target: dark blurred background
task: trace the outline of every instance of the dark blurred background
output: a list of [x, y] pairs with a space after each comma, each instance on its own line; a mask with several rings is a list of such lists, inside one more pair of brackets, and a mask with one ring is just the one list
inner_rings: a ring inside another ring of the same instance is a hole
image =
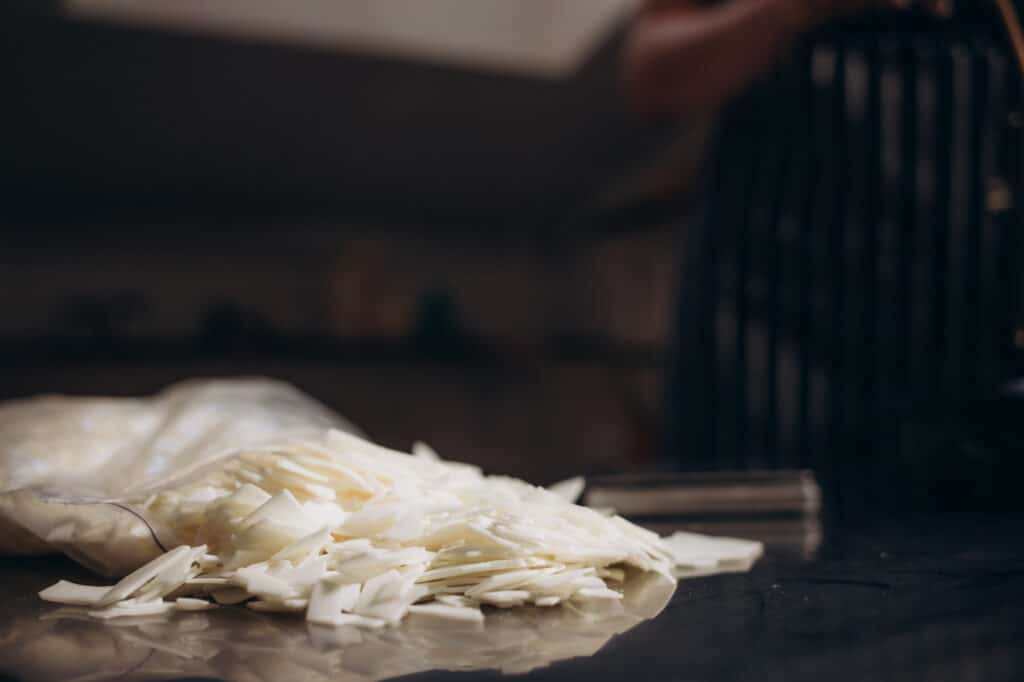
[[[673, 260], [671, 223], [661, 209], [687, 160], [674, 152], [672, 124], [650, 125], [629, 114], [618, 92], [618, 48], [632, 2], [493, 3], [437, 2], [403, 18], [403, 3], [302, 3], [289, 10], [307, 22], [285, 37], [236, 29], [212, 33], [124, 19], [124, 3], [7, 3], [0, 26], [0, 141], [3, 245], [0, 249], [0, 398], [46, 393], [135, 395], [191, 376], [265, 374], [293, 382], [394, 447], [425, 439], [443, 454], [541, 482], [584, 472], [651, 466], [657, 449], [660, 369], [670, 323]], [[325, 18], [364, 27], [369, 36], [302, 37]], [[221, 2], [219, 6], [257, 13], [275, 4]], [[432, 12], [441, 16], [439, 38], [417, 23]], [[376, 28], [380, 12], [397, 25], [397, 37]], [[463, 48], [450, 56], [436, 46], [447, 42]]]
[[5, 2], [0, 13], [0, 399], [43, 393], [138, 395], [187, 377], [261, 374], [291, 381], [394, 447], [425, 439], [443, 455], [544, 484], [571, 475], [693, 469], [814, 468], [851, 514], [885, 506], [1020, 508], [1008, 482], [1021, 473], [1022, 418], [1015, 386], [1023, 344], [1019, 237], [1021, 77], [993, 2], [958, 8], [954, 20], [862, 18], [812, 36], [721, 115], [652, 120], [631, 113], [620, 86], [621, 52], [634, 1], [480, 3], [473, 12], [451, 12], [458, 2], [427, 2], [443, 21], [401, 12], [401, 3], [299, 3], [283, 25], [270, 3], [184, 3], [169, 18], [156, 1]]

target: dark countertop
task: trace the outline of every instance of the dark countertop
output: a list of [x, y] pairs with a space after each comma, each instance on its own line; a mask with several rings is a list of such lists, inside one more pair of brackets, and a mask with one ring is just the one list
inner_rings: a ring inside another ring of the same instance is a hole
[[[831, 680], [1019, 680], [1024, 670], [1021, 624], [1024, 620], [1024, 521], [978, 519], [934, 520], [879, 524], [862, 530], [828, 534], [816, 558], [808, 561], [772, 551], [749, 572], [683, 580], [663, 613], [614, 637], [594, 655], [564, 660], [531, 672], [525, 679], [652, 680]], [[417, 668], [389, 664], [406, 654], [458, 663], [459, 647], [478, 660], [515, 648], [520, 661], [532, 653], [544, 657], [558, 639], [572, 640], [564, 649], [583, 655], [621, 627], [576, 626], [563, 619], [531, 622], [511, 618], [498, 626], [508, 629], [497, 641], [481, 631], [452, 638], [422, 628], [371, 636], [356, 644], [331, 642], [293, 620], [220, 612], [227, 622], [181, 621], [177, 631], [183, 643], [207, 632], [205, 654], [177, 652], [178, 640], [161, 639], [161, 625], [143, 624], [130, 628], [61, 620], [65, 639], [93, 652], [94, 661], [107, 661], [101, 632], [118, 633], [113, 656], [136, 663], [111, 669], [117, 677], [136, 679], [129, 670], [153, 670], [155, 660], [194, 660], [180, 668], [195, 678], [229, 674], [228, 653], [250, 666], [242, 679], [276, 679], [284, 668], [257, 663], [269, 654], [314, 668], [338, 656], [345, 674], [331, 679], [369, 679], [382, 669], [397, 674]], [[54, 633], [52, 622], [27, 617], [27, 611], [41, 608], [30, 592], [60, 577], [73, 577], [74, 567], [62, 561], [5, 562], [1, 563], [0, 679], [70, 679], [40, 674], [31, 652]], [[434, 671], [406, 677], [414, 680], [500, 679], [500, 673]], [[218, 624], [234, 641], [209, 648]], [[69, 665], [78, 675], [90, 664]]]

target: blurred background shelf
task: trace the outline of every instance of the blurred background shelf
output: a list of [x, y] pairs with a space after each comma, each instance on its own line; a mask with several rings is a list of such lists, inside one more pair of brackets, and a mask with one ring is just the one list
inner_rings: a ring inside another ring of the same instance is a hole
[[121, 228], [24, 232], [0, 257], [0, 400], [43, 392], [126, 395], [150, 393], [171, 382], [193, 376], [263, 374], [289, 381], [334, 407], [388, 445], [406, 448], [421, 438], [448, 456], [545, 484], [575, 474], [652, 468], [658, 444], [662, 353], [666, 343], [672, 284], [671, 233], [658, 230], [612, 238], [570, 239], [493, 235], [464, 236], [325, 228], [321, 226], [218, 229], [197, 221], [130, 232]]

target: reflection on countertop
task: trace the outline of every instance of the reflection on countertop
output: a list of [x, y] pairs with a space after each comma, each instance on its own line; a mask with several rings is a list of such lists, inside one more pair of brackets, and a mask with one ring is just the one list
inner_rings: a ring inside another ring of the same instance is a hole
[[669, 602], [676, 586], [658, 574], [642, 573], [628, 580], [622, 602], [604, 602], [586, 611], [575, 607], [492, 609], [483, 624], [455, 623], [425, 616], [411, 616], [397, 628], [369, 630], [352, 627], [330, 628], [308, 624], [301, 619], [231, 607], [208, 612], [97, 621], [74, 609], [55, 608], [32, 595], [15, 598], [5, 610], [15, 616], [0, 628], [0, 648], [5, 654], [0, 670], [25, 680], [144, 680], [177, 677], [214, 677], [233, 680], [378, 680], [432, 670], [497, 670], [509, 674], [524, 673], [564, 659], [594, 655], [613, 637], [658, 614]]
[[[60, 557], [29, 559], [0, 558], [0, 679], [33, 680], [196, 678], [212, 675], [233, 680], [298, 679], [369, 679], [447, 665], [411, 678], [423, 682], [501, 679], [501, 674], [483, 669], [533, 669], [524, 678], [534, 682], [650, 680], [728, 680], [736, 682], [848, 682], [909, 679], [942, 682], [1018, 682], [1024, 678], [1024, 649], [1020, 645], [1020, 625], [1024, 618], [1024, 520], [948, 515], [895, 519], [858, 528], [830, 527], [813, 559], [771, 546], [750, 571], [682, 581], [666, 606], [651, 598], [651, 609], [592, 623], [561, 611], [492, 613], [482, 629], [439, 632], [436, 623], [410, 620], [395, 630], [356, 633], [358, 640], [345, 644], [346, 631], [328, 631], [339, 640], [324, 639], [301, 622], [237, 609], [210, 611], [203, 620], [184, 617], [166, 624], [109, 625], [71, 620], [38, 620], [52, 609], [35, 600], [33, 592], [62, 578], [89, 583], [87, 571]], [[190, 659], [180, 656], [181, 640], [191, 644]]]

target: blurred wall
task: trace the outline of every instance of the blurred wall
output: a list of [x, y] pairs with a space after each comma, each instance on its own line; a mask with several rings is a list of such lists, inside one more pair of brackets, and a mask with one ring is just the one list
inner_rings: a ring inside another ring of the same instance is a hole
[[651, 466], [657, 439], [658, 382], [672, 290], [672, 236], [657, 213], [636, 212], [650, 194], [673, 196], [678, 173], [658, 170], [674, 133], [630, 119], [617, 92], [619, 35], [612, 36], [575, 70], [555, 78], [352, 53], [315, 46], [253, 41], [69, 19], [45, 9], [55, 3], [20, 3], [0, 10], [0, 78], [7, 87], [0, 128], [0, 399], [50, 392], [138, 395], [190, 376], [264, 374], [289, 380], [349, 416], [383, 442], [402, 448], [422, 438], [445, 455], [542, 482], [581, 473]]
[[506, 236], [486, 239], [409, 233], [290, 227], [222, 232], [192, 228], [139, 229], [134, 236], [105, 236], [97, 231], [24, 233], [0, 253], [0, 398], [48, 392], [126, 395], [149, 393], [173, 381], [194, 376], [262, 374], [289, 380], [347, 415], [383, 442], [401, 448], [423, 438], [445, 455], [542, 482], [580, 473], [642, 468], [651, 465], [657, 442], [661, 351], [665, 344], [672, 287], [671, 232], [654, 230], [626, 236], [570, 240]]

